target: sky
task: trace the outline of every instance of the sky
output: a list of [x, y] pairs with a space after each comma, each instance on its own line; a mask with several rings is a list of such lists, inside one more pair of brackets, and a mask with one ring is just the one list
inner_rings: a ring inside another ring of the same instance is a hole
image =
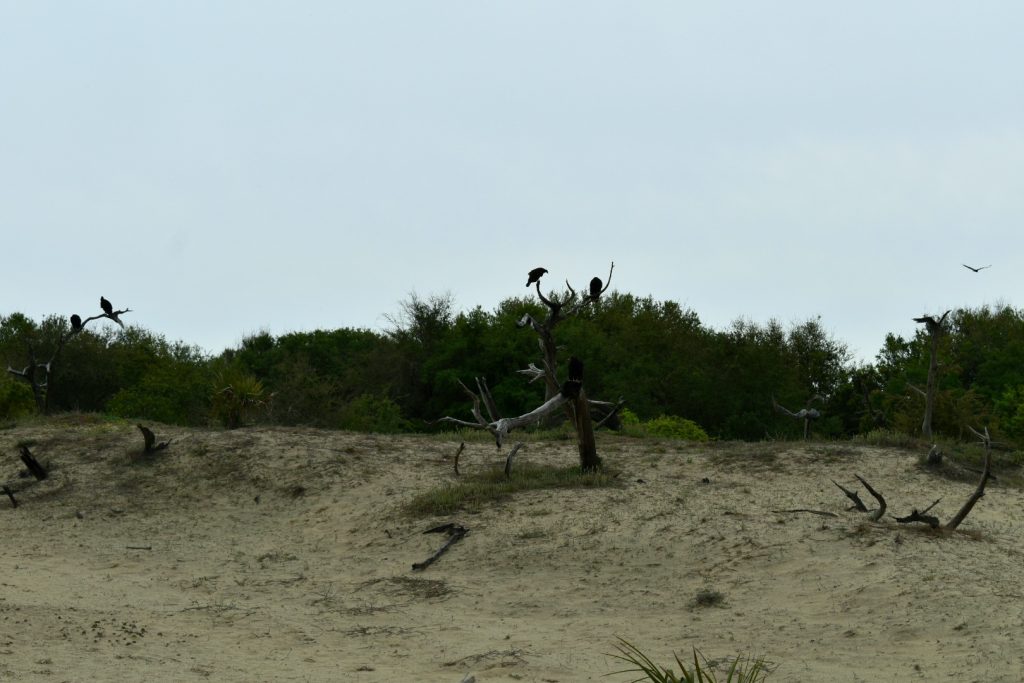
[[[100, 295], [131, 311], [124, 320], [217, 354], [249, 335], [347, 327], [387, 330], [409, 296], [451, 295], [458, 310], [493, 309], [507, 297], [527, 295], [526, 272], [546, 266], [548, 288], [605, 277], [614, 260], [613, 290], [679, 302], [715, 330], [739, 318], [796, 324], [815, 317], [860, 360], [872, 361], [888, 333], [913, 336], [915, 316], [965, 306], [1024, 305], [1024, 4], [1017, 2], [755, 2], [449, 1], [445, 2], [0, 0], [0, 247], [4, 253], [0, 313], [97, 315]], [[973, 274], [960, 264], [990, 267]]]

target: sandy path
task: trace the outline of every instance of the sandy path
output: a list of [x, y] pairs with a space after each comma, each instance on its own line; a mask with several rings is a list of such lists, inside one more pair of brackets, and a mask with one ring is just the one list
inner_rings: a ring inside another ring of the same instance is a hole
[[[902, 514], [942, 496], [938, 516], [948, 520], [974, 487], [920, 473], [913, 456], [899, 451], [845, 446], [753, 444], [706, 447], [608, 437], [598, 445], [607, 462], [622, 471], [622, 488], [528, 493], [475, 514], [456, 515], [472, 533], [426, 572], [410, 571], [444, 540], [421, 531], [446, 519], [409, 519], [400, 506], [418, 492], [450, 479], [451, 441], [419, 437], [387, 437], [293, 429], [250, 429], [227, 432], [157, 429], [174, 444], [150, 463], [133, 462], [129, 455], [142, 441], [132, 426], [86, 420], [74, 426], [65, 421], [0, 430], [4, 479], [17, 472], [16, 443], [33, 438], [38, 457], [58, 466], [53, 480], [20, 494], [16, 511], [0, 499], [4, 551], [0, 557], [0, 679], [60, 681], [459, 681], [470, 672], [480, 681], [626, 681], [628, 676], [603, 677], [620, 666], [606, 655], [622, 635], [665, 664], [694, 645], [714, 660], [741, 653], [764, 654], [779, 667], [769, 681], [1024, 681], [1024, 494], [994, 485], [958, 533], [946, 536], [889, 521], [872, 525], [849, 511], [830, 478], [852, 485], [855, 471], [886, 493], [893, 511]], [[521, 456], [537, 462], [573, 463], [571, 442], [531, 442]], [[497, 460], [493, 446], [480, 441], [463, 453], [464, 468], [484, 467]], [[717, 591], [725, 597], [720, 606], [695, 606], [698, 591]], [[838, 518], [770, 512], [799, 507], [837, 512]]]

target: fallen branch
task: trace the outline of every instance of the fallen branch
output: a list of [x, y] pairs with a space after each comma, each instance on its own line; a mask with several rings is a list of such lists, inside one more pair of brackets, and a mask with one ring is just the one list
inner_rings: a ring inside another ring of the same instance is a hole
[[22, 445], [20, 448], [21, 454], [21, 459], [36, 480], [41, 481], [48, 478], [48, 474], [46, 470], [36, 459], [29, 450], [27, 446]]
[[448, 523], [426, 530], [423, 534], [432, 533], [448, 533], [450, 538], [432, 555], [424, 561], [419, 563], [414, 563], [411, 568], [415, 571], [420, 571], [425, 569], [433, 563], [453, 545], [467, 535], [469, 530], [464, 526], [453, 523]]
[[932, 528], [938, 528], [940, 524], [939, 519], [934, 516], [925, 514], [930, 510], [942, 499], [938, 499], [922, 511], [918, 511], [915, 507], [909, 516], [901, 517], [895, 517], [896, 521], [902, 524], [918, 522], [926, 524]]
[[830, 481], [842, 490], [845, 495], [853, 501], [854, 505], [852, 509], [863, 512], [867, 512], [868, 508], [864, 504], [860, 498], [858, 493], [850, 490], [844, 487], [834, 480]]
[[773, 513], [808, 513], [822, 516], [835, 517], [839, 517], [836, 513], [825, 511], [821, 511], [810, 509], [789, 509], [787, 510], [772, 510]]
[[510, 478], [514, 458], [517, 453], [524, 444], [523, 442], [517, 442], [507, 456], [504, 471], [506, 478]]
[[456, 476], [460, 476], [459, 467], [459, 458], [461, 454], [465, 448], [465, 442], [461, 442], [459, 447], [455, 455], [454, 460], [454, 472]]
[[154, 433], [149, 429], [141, 424], [137, 424], [137, 428], [142, 432], [144, 440], [144, 452], [149, 453], [165, 449], [169, 446], [171, 440], [170, 440], [157, 444]]
[[859, 475], [855, 475], [858, 480], [863, 484], [868, 491], [879, 503], [879, 508], [872, 513], [871, 517], [872, 521], [879, 521], [885, 512], [887, 507], [886, 502], [882, 495], [872, 488], [870, 484], [863, 478]]
[[18, 508], [18, 503], [14, 496], [12, 491], [9, 486], [3, 484], [3, 491], [10, 499], [12, 504], [12, 508]]
[[944, 527], [949, 530], [955, 530], [971, 511], [976, 503], [985, 495], [985, 487], [991, 475], [991, 438], [986, 426], [983, 435], [972, 428], [968, 427], [974, 434], [982, 440], [985, 450], [985, 455], [984, 468], [979, 482], [975, 490], [959, 511]]

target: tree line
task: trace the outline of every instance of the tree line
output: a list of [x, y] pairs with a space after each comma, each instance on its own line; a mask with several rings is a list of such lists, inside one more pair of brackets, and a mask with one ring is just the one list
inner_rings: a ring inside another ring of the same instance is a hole
[[[51, 412], [81, 410], [186, 425], [265, 423], [374, 431], [431, 431], [440, 415], [468, 415], [469, 404], [460, 383], [484, 377], [503, 414], [521, 414], [537, 406], [545, 390], [516, 372], [539, 360], [536, 334], [515, 324], [525, 314], [542, 315], [541, 305], [531, 298], [508, 298], [493, 309], [457, 310], [450, 296], [412, 297], [402, 303], [385, 331], [345, 328], [275, 335], [261, 333], [245, 338], [240, 345], [213, 356], [185, 342], [172, 342], [139, 326], [89, 328], [68, 341], [49, 375], [46, 407]], [[723, 330], [703, 325], [697, 313], [674, 302], [612, 292], [559, 327], [557, 345], [585, 362], [587, 395], [611, 402], [623, 397], [631, 414], [644, 421], [674, 415], [694, 421], [713, 437], [727, 439], [796, 438], [804, 426], [772, 408], [775, 402], [795, 411], [813, 402], [820, 415], [811, 428], [818, 438], [839, 438], [881, 429], [913, 434], [920, 432], [929, 359], [928, 336], [920, 328], [911, 339], [888, 333], [873, 363], [857, 364], [842, 341], [832, 337], [819, 317], [786, 326], [774, 320], [762, 323], [739, 319]], [[1024, 313], [1007, 305], [952, 311], [938, 344], [939, 372], [934, 418], [936, 432], [952, 438], [966, 437], [968, 427], [986, 426], [1001, 439], [1024, 439]], [[71, 327], [66, 317], [51, 315], [38, 322], [16, 312], [0, 318], [0, 360], [10, 369], [0, 380], [0, 417], [35, 411], [32, 392], [17, 375], [31, 354], [44, 359]]]

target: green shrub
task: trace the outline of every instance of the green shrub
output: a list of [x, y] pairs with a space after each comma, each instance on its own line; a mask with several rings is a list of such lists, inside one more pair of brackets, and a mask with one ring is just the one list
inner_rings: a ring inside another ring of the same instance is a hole
[[643, 428], [648, 435], [666, 438], [705, 442], [709, 440], [709, 436], [701, 427], [691, 420], [673, 415], [662, 415], [644, 423]]
[[35, 409], [35, 403], [31, 388], [26, 383], [4, 375], [0, 380], [0, 418], [5, 419], [18, 417], [32, 413]]
[[620, 421], [624, 427], [638, 426], [641, 422], [637, 414], [628, 408], [622, 408], [619, 412]]
[[349, 402], [341, 411], [341, 427], [352, 431], [386, 433], [397, 433], [409, 431], [410, 427], [408, 421], [403, 418], [399, 406], [393, 401], [387, 397], [364, 394]]
[[262, 383], [256, 377], [236, 368], [228, 367], [219, 371], [215, 376], [211, 398], [211, 415], [227, 429], [237, 429], [266, 407], [265, 393]]
[[[609, 653], [611, 657], [625, 662], [633, 667], [614, 672], [610, 675], [625, 673], [641, 673], [640, 678], [633, 679], [633, 683], [647, 680], [657, 683], [718, 683], [718, 678], [711, 669], [708, 660], [694, 647], [693, 652], [693, 669], [689, 668], [678, 656], [673, 655], [681, 673], [677, 674], [671, 669], [662, 667], [654, 662], [638, 648], [620, 637], [616, 648], [618, 653]], [[733, 660], [724, 683], [762, 683], [771, 672], [769, 665], [763, 657], [752, 660], [748, 658], [738, 657]]]
[[107, 404], [106, 412], [121, 417], [153, 420], [169, 424], [194, 425], [204, 424], [210, 408], [209, 383], [202, 368], [167, 365], [159, 365], [147, 371], [138, 384], [121, 389]]

